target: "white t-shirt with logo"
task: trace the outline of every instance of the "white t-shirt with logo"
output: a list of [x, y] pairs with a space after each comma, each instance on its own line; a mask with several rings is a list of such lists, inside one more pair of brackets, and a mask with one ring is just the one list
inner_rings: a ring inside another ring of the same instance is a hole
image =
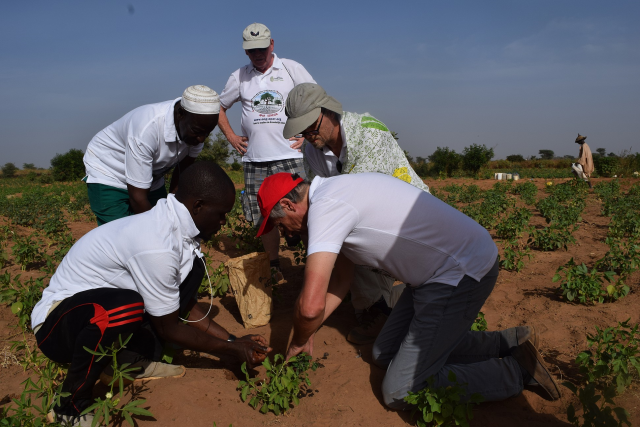
[[290, 148], [291, 142], [283, 137], [283, 129], [287, 119], [284, 109], [287, 96], [294, 86], [303, 83], [316, 83], [304, 67], [295, 61], [278, 57], [273, 53], [274, 59], [272, 67], [263, 74], [256, 70], [251, 63], [233, 72], [220, 96], [220, 103], [223, 108], [228, 109], [236, 102], [241, 101], [243, 109], [241, 119], [242, 135], [248, 138], [248, 150], [242, 158], [243, 162], [257, 162], [270, 161], [304, 157], [297, 150]]
[[368, 266], [386, 271], [390, 276], [414, 286], [431, 283], [441, 283], [456, 286], [465, 274], [478, 281], [492, 268], [497, 258], [498, 250], [487, 230], [472, 219], [428, 193], [391, 176], [378, 173], [360, 173], [349, 175], [340, 175], [329, 178], [315, 177], [310, 186], [308, 220], [309, 244], [307, 255], [319, 252], [342, 253], [355, 264]]
[[127, 183], [137, 188], [155, 190], [164, 186], [164, 175], [188, 155], [194, 158], [202, 151], [203, 145], [189, 146], [178, 138], [174, 120], [174, 106], [181, 98], [173, 100], [141, 106], [133, 110], [95, 135], [88, 145], [84, 160], [87, 176], [87, 183], [98, 183], [118, 188], [127, 189]]
[[153, 316], [163, 316], [179, 309], [179, 286], [186, 278], [192, 268], [196, 252], [200, 246], [197, 229], [187, 208], [175, 198], [174, 194], [169, 194], [168, 198], [159, 200], [156, 206], [147, 212], [113, 221], [92, 230], [74, 244], [57, 269], [31, 315], [32, 328], [43, 323], [52, 304], [86, 290], [103, 288], [129, 289], [137, 292], [143, 297], [145, 310]]

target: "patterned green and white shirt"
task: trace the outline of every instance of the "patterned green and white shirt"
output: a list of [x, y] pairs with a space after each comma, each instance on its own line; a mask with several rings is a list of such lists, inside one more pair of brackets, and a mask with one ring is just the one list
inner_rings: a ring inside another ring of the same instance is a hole
[[[327, 147], [318, 150], [305, 140], [303, 147], [305, 172], [308, 180], [312, 180], [315, 176], [326, 177], [352, 173], [377, 172], [396, 177], [429, 193], [429, 188], [415, 172], [410, 165], [403, 151], [388, 129], [384, 124], [367, 113], [363, 114], [344, 112], [341, 118], [341, 130], [344, 143], [339, 158]], [[338, 167], [341, 163], [341, 173]]]

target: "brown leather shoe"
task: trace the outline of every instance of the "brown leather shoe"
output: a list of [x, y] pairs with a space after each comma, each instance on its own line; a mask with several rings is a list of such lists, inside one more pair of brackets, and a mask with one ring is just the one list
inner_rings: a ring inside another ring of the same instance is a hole
[[558, 400], [561, 396], [561, 391], [553, 376], [549, 371], [542, 357], [529, 339], [522, 344], [513, 349], [511, 354], [522, 368], [527, 372], [540, 387], [542, 387], [552, 400]]

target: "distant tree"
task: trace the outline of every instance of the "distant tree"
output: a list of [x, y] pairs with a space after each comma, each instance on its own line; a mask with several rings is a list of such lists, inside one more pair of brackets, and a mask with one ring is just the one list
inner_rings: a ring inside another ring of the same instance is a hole
[[15, 175], [18, 170], [14, 163], [9, 162], [4, 165], [1, 169], [3, 174], [3, 177], [8, 178], [15, 176]]
[[35, 165], [32, 163], [23, 163], [23, 169], [26, 170], [31, 170], [36, 169]]
[[597, 154], [604, 157], [605, 155], [606, 157], [606, 149], [604, 148], [597, 148], [596, 151]]
[[522, 162], [525, 160], [523, 156], [519, 154], [515, 154], [517, 155], [510, 155], [506, 157], [506, 160], [510, 162]]
[[197, 159], [200, 160], [206, 160], [213, 161], [222, 166], [226, 166], [227, 160], [231, 154], [230, 144], [222, 132], [218, 131], [212, 139], [212, 134], [205, 140], [203, 148]]
[[534, 155], [530, 155], [532, 156], [529, 156], [528, 160], [536, 160], [536, 156]]
[[539, 154], [541, 159], [547, 159], [545, 160], [553, 159], [554, 157], [554, 151], [550, 150], [539, 150]]
[[409, 162], [409, 163], [413, 163], [413, 158], [407, 150], [403, 150], [406, 157]]
[[432, 170], [437, 173], [444, 172], [450, 177], [454, 171], [458, 169], [460, 164], [461, 156], [453, 150], [446, 147], [442, 148], [438, 146], [436, 150], [432, 155], [428, 156], [429, 161], [433, 164]]
[[426, 163], [427, 159], [423, 157], [417, 156], [415, 162], [419, 164], [421, 164]]
[[397, 132], [392, 131], [389, 133], [391, 133], [393, 138], [397, 141], [399, 139], [398, 134]]
[[76, 149], [72, 149], [64, 154], [58, 154], [51, 160], [52, 174], [54, 180], [59, 181], [71, 181], [83, 178], [86, 174], [83, 160], [84, 154], [82, 150]]
[[611, 152], [606, 155], [609, 157], [618, 157], [617, 154], [616, 154], [612, 152]]
[[571, 159], [571, 160], [575, 158], [573, 155], [564, 155], [563, 158], [566, 159]]
[[463, 169], [475, 175], [484, 166], [494, 157], [494, 152], [492, 148], [487, 148], [486, 145], [472, 144], [472, 145], [463, 149], [462, 160]]

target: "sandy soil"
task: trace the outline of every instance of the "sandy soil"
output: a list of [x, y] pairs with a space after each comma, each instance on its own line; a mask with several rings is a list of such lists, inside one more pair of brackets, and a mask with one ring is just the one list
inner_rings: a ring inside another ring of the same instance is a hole
[[[317, 333], [314, 356], [329, 355], [321, 362], [325, 366], [310, 374], [314, 395], [302, 399], [300, 405], [281, 416], [263, 415], [241, 402], [236, 387], [240, 369], [232, 360], [186, 351], [175, 360], [188, 368], [186, 376], [180, 379], [151, 381], [128, 391], [147, 399], [147, 406], [154, 415], [154, 419], [138, 419], [139, 425], [171, 426], [176, 425], [211, 426], [215, 422], [219, 426], [252, 426], [257, 425], [314, 426], [411, 425], [410, 414], [386, 410], [381, 401], [380, 387], [384, 372], [371, 364], [371, 346], [354, 346], [346, 341], [345, 336], [356, 323], [352, 307], [344, 302]], [[560, 380], [579, 381], [579, 375], [572, 362], [577, 354], [586, 347], [586, 333], [593, 331], [594, 326], [606, 327], [628, 318], [634, 323], [640, 322], [640, 295], [638, 288], [640, 273], [636, 273], [629, 282], [632, 290], [627, 297], [615, 303], [592, 306], [571, 305], [560, 300], [555, 292], [556, 286], [551, 280], [556, 269], [573, 257], [578, 262], [591, 263], [606, 252], [607, 246], [603, 242], [607, 230], [608, 218], [600, 216], [600, 203], [590, 194], [580, 229], [574, 234], [579, 244], [569, 246], [568, 251], [542, 252], [534, 251], [534, 257], [519, 274], [501, 271], [497, 285], [483, 308], [490, 330], [529, 324], [535, 325], [540, 333], [541, 352]], [[243, 328], [235, 301], [231, 295], [214, 301], [214, 319], [234, 334], [261, 333], [269, 339], [276, 352], [284, 352], [291, 330], [292, 307], [302, 283], [303, 267], [293, 265], [291, 252], [284, 252], [283, 271], [289, 282], [282, 286], [280, 299], [276, 301], [271, 325], [247, 331]], [[569, 426], [565, 415], [567, 405], [574, 399], [566, 388], [560, 401], [550, 403], [527, 389], [518, 397], [501, 402], [483, 403], [476, 410], [472, 426]], [[6, 404], [8, 399], [21, 391], [20, 382], [26, 378], [20, 367], [12, 365], [8, 358], [8, 367], [0, 368], [0, 404]], [[636, 384], [616, 401], [631, 413], [632, 425], [640, 425], [640, 388]], [[7, 307], [0, 309], [0, 362], [4, 361], [2, 350], [17, 330], [12, 328], [15, 319]], [[210, 251], [215, 263], [239, 255], [225, 239], [221, 239], [217, 249]], [[467, 179], [426, 182], [435, 189], [453, 183], [478, 184], [482, 189], [490, 188], [496, 181], [475, 181]], [[75, 223], [70, 226], [76, 239], [93, 228], [95, 224]], [[545, 221], [536, 213], [531, 223], [541, 225]], [[542, 189], [546, 180], [536, 178], [535, 183]], [[106, 392], [102, 386], [97, 386], [96, 395]]]

